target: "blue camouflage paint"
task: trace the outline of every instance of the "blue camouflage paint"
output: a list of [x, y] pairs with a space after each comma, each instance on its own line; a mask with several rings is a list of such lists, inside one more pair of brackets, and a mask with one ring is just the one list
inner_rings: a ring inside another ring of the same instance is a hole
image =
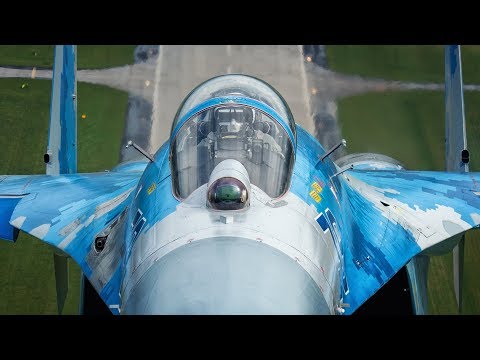
[[452, 207], [461, 215], [461, 219], [473, 226], [478, 225], [469, 214], [479, 212], [480, 206], [480, 197], [473, 192], [480, 191], [480, 173], [460, 173], [446, 172], [424, 171], [353, 171], [349, 172], [358, 179], [378, 188], [385, 189], [395, 189], [399, 193], [385, 192], [384, 197], [395, 199], [407, 205], [414, 210], [418, 208], [424, 211], [428, 209], [436, 209], [438, 204]]
[[[343, 293], [343, 302], [348, 303], [345, 314], [351, 314], [402, 268], [411, 259], [422, 250], [416, 243], [411, 233], [398, 224], [388, 221], [377, 208], [340, 177], [333, 177], [331, 183], [337, 191], [338, 202], [329, 187], [325, 186], [320, 195], [322, 199], [318, 204], [309, 194], [312, 189], [311, 183], [318, 180], [328, 185], [328, 180], [337, 170], [329, 158], [322, 162], [317, 161], [325, 151], [314, 137], [297, 125], [297, 145], [296, 158], [290, 190], [308, 204], [314, 205], [319, 213], [325, 213], [325, 209], [330, 209], [339, 226], [342, 251], [344, 255], [344, 270], [349, 286], [348, 294]], [[480, 207], [480, 198], [472, 192], [479, 189], [480, 175], [470, 173], [473, 177], [461, 174], [437, 172], [423, 172], [387, 170], [364, 171], [360, 170], [351, 170], [347, 173], [371, 185], [385, 189], [393, 189], [400, 193], [385, 192], [384, 196], [396, 199], [403, 202], [415, 210], [415, 205], [424, 210], [436, 208], [435, 204], [443, 197], [443, 203], [453, 205], [456, 211], [461, 213], [463, 219], [473, 226], [477, 225], [469, 213], [477, 212]]]
[[345, 260], [345, 269], [350, 289], [349, 294], [345, 296], [344, 302], [349, 304], [345, 314], [351, 314], [395, 274], [412, 257], [421, 251], [409, 232], [399, 225], [389, 222], [373, 204], [352, 188], [345, 184], [344, 188], [346, 205], [344, 209], [343, 215], [349, 231], [345, 231], [345, 243], [343, 248]]
[[[346, 310], [346, 314], [350, 314], [371, 296], [412, 258], [422, 250], [416, 243], [412, 233], [397, 223], [389, 221], [372, 203], [351, 187], [343, 180], [346, 194], [345, 198], [350, 205], [344, 213], [346, 223], [351, 225], [351, 231], [347, 233], [347, 247], [345, 247], [345, 267], [351, 291], [343, 300], [351, 305]], [[373, 171], [351, 170], [348, 175], [380, 189], [393, 191], [383, 191], [384, 197], [398, 200], [413, 210], [419, 209], [424, 211], [428, 209], [437, 209], [437, 204], [450, 207], [460, 214], [462, 219], [473, 227], [478, 225], [479, 218], [474, 219], [469, 215], [480, 211], [480, 198], [472, 192], [478, 189], [477, 183], [480, 179], [480, 173], [471, 173], [467, 174], [426, 171], [397, 171], [381, 170]]]
[[[28, 194], [19, 201], [12, 214], [10, 222], [17, 227], [66, 252], [78, 263], [84, 273], [88, 278], [93, 274], [86, 261], [86, 256], [91, 249], [94, 237], [125, 209], [133, 200], [134, 191], [142, 172], [129, 172], [110, 172], [86, 174], [71, 174], [56, 176], [43, 175], [21, 176], [7, 176], [1, 183], [2, 192], [17, 194], [22, 192]], [[114, 305], [119, 303], [118, 295], [120, 284], [119, 267], [99, 294], [107, 305]], [[111, 208], [100, 214], [100, 205], [130, 190], [130, 195], [118, 200]], [[39, 235], [39, 229], [45, 228]], [[71, 242], [67, 239], [72, 236]], [[89, 223], [89, 217], [93, 217]], [[97, 211], [98, 216], [94, 216]]]
[[460, 45], [445, 46], [445, 159], [447, 171], [454, 171], [469, 172], [469, 165], [461, 160], [461, 156], [462, 150], [467, 149], [467, 142], [464, 106], [462, 73]]
[[321, 228], [324, 232], [328, 230], [329, 228], [325, 215], [322, 212], [318, 218], [317, 217], [317, 222], [320, 226]]
[[57, 45], [55, 48], [55, 54], [52, 83], [52, 100], [50, 108], [50, 117], [48, 151], [50, 154], [50, 162], [47, 166], [47, 174], [52, 175], [77, 173], [77, 133], [76, 118], [77, 114], [76, 101], [76, 68], [76, 46], [70, 45]]
[[10, 218], [14, 209], [23, 196], [4, 196], [0, 195], [0, 239], [2, 239], [15, 242], [18, 234], [18, 230], [9, 224]]
[[[146, 232], [154, 225], [176, 210], [176, 207], [180, 202], [173, 196], [171, 174], [169, 159], [168, 155], [170, 142], [166, 141], [155, 154], [153, 163], [149, 163], [144, 172], [134, 193], [139, 195], [134, 200], [128, 216], [127, 239], [125, 259], [125, 264], [129, 257], [135, 241], [142, 232]], [[134, 230], [132, 224], [139, 209], [143, 212], [142, 216], [145, 217], [146, 221], [140, 232], [133, 239], [132, 235]], [[155, 183], [155, 188], [149, 195], [147, 190]]]
[[[344, 246], [343, 238], [347, 235], [345, 233], [346, 225], [342, 214], [344, 210], [341, 206], [342, 193], [340, 192], [341, 186], [338, 177], [331, 178], [337, 171], [336, 167], [328, 156], [323, 162], [319, 160], [326, 152], [315, 137], [297, 124], [296, 128], [297, 137], [296, 158], [291, 181], [290, 191], [296, 195], [308, 204], [315, 206], [318, 213], [325, 213], [325, 209], [329, 209], [335, 218], [338, 225], [336, 228], [337, 232], [331, 236], [338, 236], [341, 250]], [[323, 189], [319, 194], [322, 199], [317, 203], [310, 195], [313, 182], [317, 182]], [[332, 188], [336, 191], [337, 198], [332, 191]], [[342, 266], [340, 277], [344, 275]], [[340, 259], [341, 263], [344, 260]]]
[[142, 160], [138, 161], [132, 161], [124, 162], [114, 167], [111, 171], [122, 172], [143, 172], [148, 164], [150, 162], [147, 160]]
[[113, 275], [109, 281], [102, 289], [99, 295], [105, 302], [109, 307], [111, 312], [115, 315], [119, 314], [118, 307], [112, 307], [120, 304], [120, 300], [119, 291], [121, 283], [122, 269], [122, 263], [120, 260], [117, 268]]
[[450, 72], [452, 76], [457, 70], [457, 62], [456, 55], [458, 51], [458, 46], [448, 46], [448, 55], [450, 59]]
[[[320, 157], [326, 152], [314, 137], [297, 124], [297, 143], [295, 165], [294, 165], [290, 189], [293, 193], [305, 201], [306, 203], [315, 205], [318, 209], [322, 211], [327, 207], [334, 208], [339, 206], [333, 205], [336, 201], [328, 186], [329, 184], [329, 177], [335, 173], [336, 169], [332, 161], [328, 158], [323, 162], [319, 162]], [[309, 195], [312, 182], [319, 180], [324, 184], [324, 188], [320, 195], [323, 197], [319, 204]], [[332, 181], [338, 188], [339, 183], [336, 176]]]

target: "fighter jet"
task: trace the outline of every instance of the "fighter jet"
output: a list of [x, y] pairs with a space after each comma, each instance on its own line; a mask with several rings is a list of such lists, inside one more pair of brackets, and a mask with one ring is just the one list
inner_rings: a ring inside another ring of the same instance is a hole
[[379, 154], [351, 154], [334, 161], [329, 156], [346, 141], [328, 149], [296, 122], [283, 96], [264, 80], [244, 74], [227, 74], [214, 77], [200, 84], [186, 95], [173, 120], [169, 139], [152, 155], [130, 140], [126, 145], [139, 151], [142, 159], [121, 163], [109, 171], [96, 173], [76, 173], [76, 46], [56, 46], [48, 147], [45, 155], [46, 175], [0, 175], [0, 238], [14, 242], [20, 230], [32, 235], [54, 247], [59, 312], [64, 303], [66, 287], [66, 260], [69, 256], [80, 265], [83, 274], [113, 314], [300, 314], [351, 315], [405, 266], [408, 272], [415, 314], [427, 314], [427, 273], [429, 256], [454, 251], [457, 295], [460, 304], [464, 233], [480, 225], [480, 173], [468, 173], [469, 156], [466, 144], [460, 53], [459, 46], [445, 47], [447, 171], [408, 171], [395, 159]]

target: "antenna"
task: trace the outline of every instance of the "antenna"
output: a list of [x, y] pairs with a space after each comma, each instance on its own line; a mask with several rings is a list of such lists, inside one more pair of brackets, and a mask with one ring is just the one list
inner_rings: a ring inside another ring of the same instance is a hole
[[329, 181], [331, 181], [331, 179], [343, 173], [348, 170], [352, 170], [354, 167], [354, 166], [352, 163], [350, 166], [344, 169], [339, 171], [331, 176], [330, 175]]
[[339, 143], [334, 146], [329, 150], [328, 150], [326, 154], [321, 157], [320, 161], [322, 161], [322, 163], [324, 159], [330, 155], [342, 145], [346, 147], [346, 140], [344, 139], [342, 139]]
[[130, 140], [126, 143], [128, 144], [124, 147], [128, 148], [131, 146], [132, 146], [143, 155], [148, 158], [151, 162], [154, 162], [154, 159], [152, 155], [148, 153], [142, 148], [131, 140]]

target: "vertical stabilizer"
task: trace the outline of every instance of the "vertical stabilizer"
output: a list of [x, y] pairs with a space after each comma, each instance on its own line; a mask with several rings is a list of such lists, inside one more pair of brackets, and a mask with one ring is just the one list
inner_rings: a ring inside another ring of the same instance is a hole
[[76, 96], [76, 45], [57, 45], [55, 47], [50, 113], [50, 119], [47, 151], [45, 155], [46, 169], [46, 174], [51, 175], [57, 175], [77, 172], [77, 132], [76, 119], [77, 115]]
[[408, 262], [406, 266], [409, 279], [409, 283], [411, 291], [412, 301], [414, 313], [417, 315], [424, 315], [428, 314], [428, 285], [427, 278], [428, 280], [429, 257], [424, 255], [417, 255]]
[[[47, 151], [44, 156], [44, 160], [46, 164], [46, 174], [50, 175], [69, 174], [77, 172], [77, 128], [76, 119], [77, 115], [76, 96], [77, 91], [76, 80], [76, 45], [56, 45], [54, 52], [54, 59], [50, 113], [50, 118]], [[58, 313], [62, 313], [68, 290], [68, 259], [65, 254], [54, 252], [54, 263], [57, 299]]]
[[[462, 73], [461, 60], [461, 53], [459, 45], [445, 46], [445, 128], [446, 132], [445, 143], [445, 148], [446, 170], [456, 172], [469, 172], [469, 153], [467, 149], [466, 127], [465, 122]], [[453, 250], [453, 257], [454, 287], [458, 308], [461, 313], [462, 306], [462, 292], [464, 257], [464, 243], [465, 239], [463, 234], [458, 244]]]

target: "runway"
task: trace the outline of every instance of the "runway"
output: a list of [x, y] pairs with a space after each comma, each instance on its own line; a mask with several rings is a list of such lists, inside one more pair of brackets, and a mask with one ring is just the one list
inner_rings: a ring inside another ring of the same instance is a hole
[[207, 46], [167, 45], [161, 47], [157, 61], [156, 77], [154, 95], [152, 128], [150, 140], [150, 151], [155, 151], [168, 138], [172, 121], [178, 108], [185, 97], [194, 87], [214, 76], [229, 73], [239, 73], [251, 75], [260, 78], [275, 87], [289, 104], [295, 120], [313, 134], [314, 126], [310, 111], [305, 72], [303, 68], [304, 60], [300, 46], [275, 45], [271, 46], [249, 45], [211, 45]]

